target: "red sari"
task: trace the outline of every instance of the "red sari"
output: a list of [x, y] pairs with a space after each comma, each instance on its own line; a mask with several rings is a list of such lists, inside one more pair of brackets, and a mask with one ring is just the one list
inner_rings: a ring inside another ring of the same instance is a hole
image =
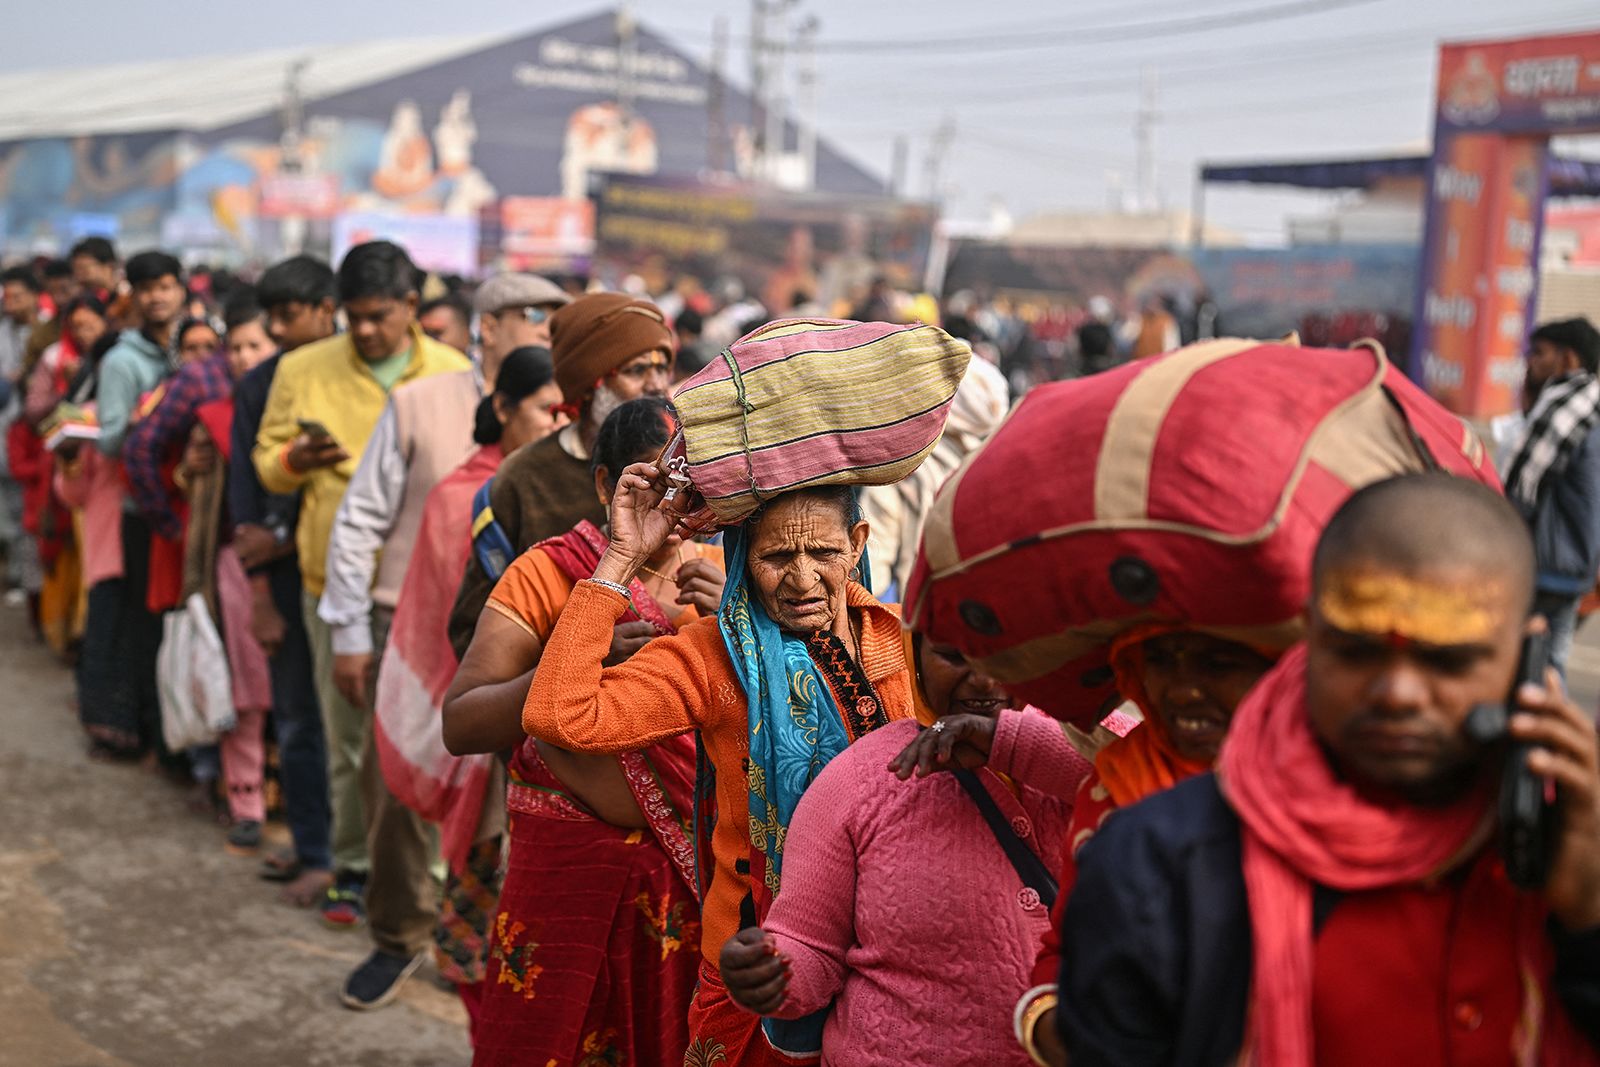
[[[681, 1067], [688, 1040], [687, 1018], [699, 961], [700, 916], [695, 881], [691, 827], [695, 758], [693, 739], [685, 735], [617, 758], [650, 831], [622, 829], [601, 821], [572, 796], [543, 762], [530, 738], [511, 760], [507, 801], [510, 847], [498, 912], [491, 929], [489, 966], [475, 1032], [475, 1065], [520, 1064], [595, 1067], [617, 1064]], [[591, 574], [607, 544], [603, 534], [587, 522], [519, 557], [496, 587], [488, 606], [542, 638], [547, 637], [573, 583]], [[667, 634], [693, 615], [670, 619], [637, 581], [631, 588], [636, 615]]]

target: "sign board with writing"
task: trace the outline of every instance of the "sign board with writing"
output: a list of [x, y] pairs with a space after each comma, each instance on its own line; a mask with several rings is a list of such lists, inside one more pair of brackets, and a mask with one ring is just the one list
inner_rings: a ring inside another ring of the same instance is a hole
[[260, 183], [259, 215], [264, 218], [300, 217], [310, 219], [330, 219], [340, 211], [340, 182], [336, 174], [310, 175], [277, 172], [263, 176]]
[[379, 239], [390, 240], [405, 248], [415, 265], [424, 271], [471, 276], [479, 272], [478, 219], [438, 215], [388, 215], [373, 213], [350, 213], [337, 216], [333, 228], [331, 261], [338, 264], [353, 245]]
[[1600, 129], [1600, 37], [1600, 33], [1445, 46], [1441, 52], [1434, 148], [1427, 188], [1427, 219], [1409, 373], [1451, 410], [1470, 417], [1491, 417], [1517, 409], [1524, 375], [1522, 354], [1535, 306], [1540, 231], [1548, 182], [1548, 135]]
[[500, 201], [498, 250], [501, 267], [511, 270], [567, 269], [590, 254], [594, 247], [594, 203], [588, 199], [572, 200], [556, 197], [507, 197]]
[[893, 286], [920, 290], [938, 210], [932, 205], [886, 198], [796, 194], [740, 183], [723, 184], [606, 174], [596, 192], [596, 268], [613, 276], [639, 272], [652, 287], [666, 288], [677, 275], [693, 276], [708, 286], [717, 279], [734, 278], [776, 315], [803, 302], [816, 302], [828, 311], [847, 309], [863, 297], [874, 278], [882, 274]]

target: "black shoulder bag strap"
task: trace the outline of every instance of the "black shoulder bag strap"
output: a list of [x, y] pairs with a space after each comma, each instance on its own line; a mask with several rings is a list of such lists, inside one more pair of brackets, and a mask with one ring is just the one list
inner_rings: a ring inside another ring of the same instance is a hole
[[1041, 901], [1047, 909], [1053, 908], [1058, 892], [1056, 879], [1045, 864], [1026, 842], [1018, 836], [997, 804], [974, 772], [966, 769], [958, 769], [952, 772], [963, 788], [973, 800], [997, 841], [1024, 884], [1037, 892]]
[[1386, 384], [1382, 389], [1382, 393], [1398, 416], [1410, 443], [1416, 452], [1425, 472], [1436, 472], [1444, 469], [1429, 446], [1412, 423], [1409, 414], [1395, 393]]

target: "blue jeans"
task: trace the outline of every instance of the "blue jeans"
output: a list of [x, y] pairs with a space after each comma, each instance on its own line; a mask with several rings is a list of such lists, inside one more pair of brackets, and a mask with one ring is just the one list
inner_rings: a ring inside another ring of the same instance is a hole
[[1535, 604], [1535, 612], [1544, 616], [1549, 624], [1551, 637], [1551, 663], [1565, 684], [1567, 680], [1566, 667], [1573, 643], [1578, 621], [1578, 610], [1582, 597], [1545, 592], [1539, 592]]
[[220, 751], [216, 744], [194, 746], [188, 750], [192, 777], [198, 783], [215, 784], [222, 775]]
[[297, 861], [307, 869], [331, 870], [331, 813], [325, 740], [307, 633], [303, 622], [301, 585], [297, 562], [293, 557], [273, 563], [268, 575], [274, 604], [286, 625], [283, 643], [269, 660], [273, 697], [273, 722], [279, 753], [279, 770], [285, 818], [291, 834]]

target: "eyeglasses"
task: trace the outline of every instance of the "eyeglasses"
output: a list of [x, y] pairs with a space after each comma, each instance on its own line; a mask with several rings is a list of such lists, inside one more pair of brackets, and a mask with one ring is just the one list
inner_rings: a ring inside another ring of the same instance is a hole
[[628, 378], [635, 381], [642, 381], [653, 374], [669, 378], [671, 371], [671, 360], [659, 359], [641, 359], [610, 372], [608, 376], [615, 377], [619, 376]]
[[538, 326], [544, 324], [550, 317], [552, 313], [549, 308], [542, 306], [529, 306], [518, 309], [505, 309], [499, 314], [519, 314], [529, 325]]

